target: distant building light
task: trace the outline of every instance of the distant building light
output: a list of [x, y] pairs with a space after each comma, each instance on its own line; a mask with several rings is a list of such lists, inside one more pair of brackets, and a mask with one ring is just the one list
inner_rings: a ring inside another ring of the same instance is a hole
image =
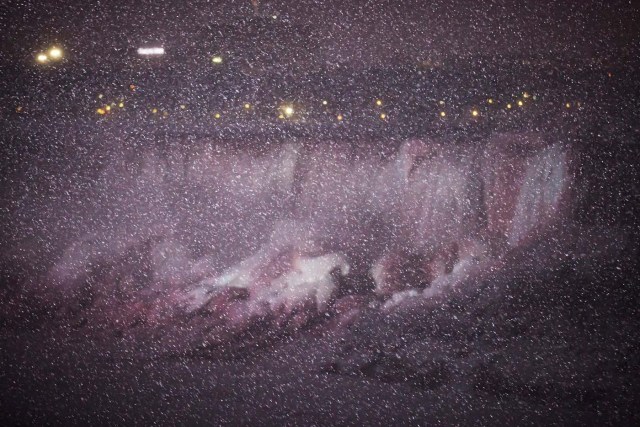
[[287, 105], [282, 108], [282, 109], [284, 116], [289, 117], [291, 117], [294, 113], [295, 112], [294, 108], [290, 105]]
[[379, 117], [381, 118], [379, 119], [385, 120], [387, 119], [387, 115], [385, 113], [381, 113]]
[[439, 113], [440, 117], [444, 117], [442, 118], [446, 117], [446, 112], [444, 111], [442, 111]]
[[522, 100], [518, 100], [517, 102], [518, 106], [522, 107], [524, 104]]
[[328, 101], [327, 100], [323, 100], [322, 103], [322, 105], [326, 106], [327, 104], [328, 106]]
[[63, 53], [61, 49], [56, 47], [54, 47], [50, 49], [49, 53], [49, 57], [53, 59], [61, 59], [63, 55]]
[[378, 106], [382, 106], [383, 102], [381, 99], [376, 99], [375, 104]]
[[138, 48], [137, 52], [139, 55], [146, 56], [151, 56], [164, 55], [165, 51], [163, 47], [151, 47], [149, 48]]
[[216, 64], [220, 64], [223, 63], [223, 58], [220, 56], [213, 56], [212, 59], [212, 63]]
[[506, 107], [508, 108], [506, 109], [511, 109], [512, 108], [512, 104], [508, 103]]
[[244, 105], [244, 109], [249, 110], [251, 108], [251, 104], [249, 103], [245, 103]]
[[36, 58], [36, 59], [39, 63], [43, 63], [47, 62], [49, 58], [48, 57], [46, 54], [38, 54]]
[[477, 109], [476, 111], [475, 109], [471, 111], [472, 116], [474, 117], [478, 117], [479, 113]]
[[337, 120], [340, 121], [344, 120], [343, 119], [343, 115], [339, 114], [337, 116]]
[[215, 113], [214, 116], [215, 119], [220, 119], [221, 115], [220, 113]]
[[495, 101], [491, 98], [490, 98], [486, 101], [490, 104], [493, 104], [494, 102]]

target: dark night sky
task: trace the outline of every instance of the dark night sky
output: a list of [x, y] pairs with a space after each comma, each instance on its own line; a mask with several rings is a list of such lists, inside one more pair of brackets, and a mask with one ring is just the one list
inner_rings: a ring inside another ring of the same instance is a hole
[[[293, 25], [310, 29], [316, 40], [311, 53], [325, 61], [367, 63], [441, 54], [449, 55], [526, 53], [549, 54], [560, 52], [582, 55], [608, 53], [623, 48], [636, 52], [640, 35], [638, 6], [627, 0], [602, 1], [586, 0], [540, 0], [524, 2], [504, 0], [410, 1], [344, 1], [262, 1], [264, 13], [275, 14]], [[129, 48], [142, 42], [157, 39], [169, 44], [198, 43], [201, 34], [214, 31], [219, 24], [235, 23], [252, 14], [250, 1], [213, 1], [168, 2], [144, 0], [136, 1], [61, 1], [11, 0], [0, 12], [0, 31], [3, 36], [2, 48], [9, 58], [26, 58], [53, 40], [72, 48], [85, 51]]]

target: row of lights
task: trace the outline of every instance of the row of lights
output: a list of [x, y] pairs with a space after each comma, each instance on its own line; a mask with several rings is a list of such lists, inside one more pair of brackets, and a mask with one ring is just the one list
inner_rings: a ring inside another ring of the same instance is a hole
[[[58, 47], [54, 46], [47, 51], [38, 53], [35, 58], [37, 62], [42, 64], [46, 63], [50, 61], [57, 61], [62, 59], [64, 55], [62, 49]], [[142, 47], [137, 49], [138, 55], [143, 56], [161, 56], [165, 54], [164, 48], [160, 47]], [[218, 65], [224, 63], [223, 57], [219, 55], [216, 55], [211, 58], [211, 62]]]
[[[279, 119], [287, 119], [293, 117], [295, 113], [295, 109], [291, 106], [280, 107], [280, 112], [278, 116]], [[124, 108], [124, 103], [122, 102], [116, 104], [106, 105], [97, 109], [97, 113], [100, 115], [105, 115], [112, 111], [112, 107], [118, 106], [120, 108]], [[477, 109], [472, 109], [469, 114], [475, 118], [480, 117], [480, 111]], [[388, 118], [388, 114], [384, 112], [379, 114], [379, 118], [385, 122]], [[446, 118], [448, 112], [444, 111], [441, 111], [437, 114], [442, 118]], [[344, 114], [337, 114], [336, 118], [339, 122], [344, 120]], [[213, 114], [214, 119], [219, 119], [222, 117], [221, 113], [217, 112]], [[154, 107], [149, 111], [155, 115], [161, 111]], [[250, 110], [252, 107], [248, 102], [243, 106], [245, 110]], [[166, 117], [170, 114], [166, 111], [161, 112], [164, 117]], [[566, 103], [565, 106], [568, 109], [572, 107], [571, 103]], [[186, 109], [186, 105], [180, 105], [180, 109], [182, 110]], [[511, 108], [509, 103], [507, 108]]]
[[[291, 119], [296, 113], [296, 108], [291, 104], [284, 104], [278, 107], [278, 119]], [[97, 109], [98, 115], [104, 115], [109, 113], [112, 107], [118, 106], [120, 108], [124, 108], [124, 103], [121, 99], [118, 103], [113, 102]], [[514, 103], [519, 107], [524, 107], [525, 101], [530, 98], [537, 100], [536, 95], [532, 96], [527, 91], [522, 94], [523, 99], [519, 99]], [[479, 109], [474, 108], [470, 111], [470, 115], [475, 118], [481, 115]], [[381, 120], [388, 120], [388, 113], [382, 111], [377, 114]], [[374, 101], [375, 107], [382, 107], [385, 103], [379, 98]], [[247, 102], [243, 104], [243, 109], [246, 111], [253, 109], [253, 105]], [[446, 118], [447, 112], [441, 109], [438, 114], [440, 118]], [[344, 121], [344, 115], [340, 113], [335, 116], [338, 121]], [[493, 98], [489, 98], [486, 102], [490, 105], [497, 104]], [[506, 109], [510, 110], [515, 106], [511, 103], [506, 103]], [[567, 102], [563, 105], [568, 109], [572, 107], [571, 102]], [[155, 115], [160, 111], [156, 108], [152, 108], [151, 113]], [[217, 119], [221, 118], [221, 113], [216, 112], [213, 117]], [[330, 103], [326, 100], [322, 100], [321, 105], [326, 106]], [[443, 107], [447, 104], [441, 99], [438, 104]], [[179, 109], [185, 110], [187, 105], [181, 104]], [[162, 116], [167, 117], [169, 113], [164, 111]], [[133, 84], [129, 86], [131, 90], [136, 90]], [[104, 95], [100, 94], [97, 98], [102, 99]], [[579, 101], [576, 105], [580, 106]]]

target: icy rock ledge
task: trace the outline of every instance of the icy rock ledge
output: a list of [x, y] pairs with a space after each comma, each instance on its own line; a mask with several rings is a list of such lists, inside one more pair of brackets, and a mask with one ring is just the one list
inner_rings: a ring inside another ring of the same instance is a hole
[[337, 286], [335, 277], [335, 273], [345, 276], [349, 273], [350, 267], [345, 256], [336, 252], [314, 257], [303, 256], [292, 252], [270, 256], [266, 251], [261, 251], [225, 271], [221, 275], [201, 280], [185, 297], [187, 311], [194, 312], [206, 306], [213, 297], [222, 290], [233, 288], [248, 289], [249, 297], [244, 312], [249, 316], [261, 314], [266, 311], [274, 312], [282, 310], [286, 313], [290, 313], [298, 307], [312, 300], [319, 314], [325, 311]]

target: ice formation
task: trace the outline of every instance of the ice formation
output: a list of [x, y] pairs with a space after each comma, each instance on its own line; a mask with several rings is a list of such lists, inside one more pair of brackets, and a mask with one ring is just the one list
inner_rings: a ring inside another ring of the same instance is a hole
[[[220, 295], [232, 295], [223, 306], [229, 321], [273, 314], [284, 317], [300, 309], [312, 316], [330, 309], [345, 282], [368, 278], [374, 283], [373, 295], [390, 300], [387, 307], [408, 297], [435, 296], [486, 270], [498, 268], [500, 259], [512, 249], [544, 237], [551, 230], [560, 234], [571, 206], [572, 188], [571, 146], [532, 134], [501, 134], [479, 144], [461, 144], [453, 141], [409, 140], [392, 151], [359, 150], [347, 144], [287, 144], [259, 152], [239, 151], [209, 143], [187, 155], [176, 150], [164, 154], [150, 149], [143, 157], [132, 160], [116, 152], [103, 171], [95, 194], [84, 195], [93, 205], [88, 219], [79, 219], [85, 232], [70, 240], [47, 274], [49, 282], [62, 283], [69, 292], [84, 284], [99, 269], [147, 246], [149, 252], [146, 296], [170, 292], [178, 311], [194, 312], [220, 305]], [[101, 283], [106, 294], [112, 284]]]

